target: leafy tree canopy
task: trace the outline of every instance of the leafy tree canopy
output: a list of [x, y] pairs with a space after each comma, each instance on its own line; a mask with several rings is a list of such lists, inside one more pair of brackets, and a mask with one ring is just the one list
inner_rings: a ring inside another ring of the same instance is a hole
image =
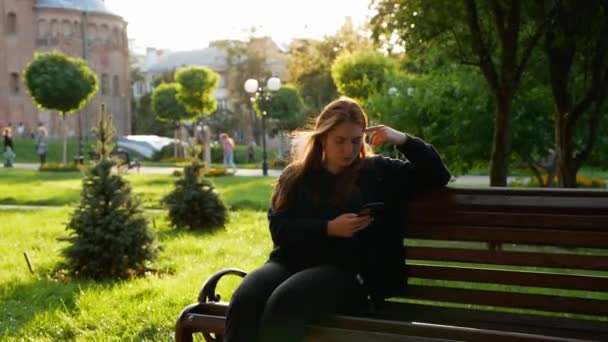
[[98, 90], [98, 82], [94, 73], [82, 59], [73, 58], [59, 52], [51, 52], [47, 53], [36, 53], [33, 61], [24, 69], [24, 78], [29, 93], [39, 108], [58, 111], [63, 115], [81, 110]]

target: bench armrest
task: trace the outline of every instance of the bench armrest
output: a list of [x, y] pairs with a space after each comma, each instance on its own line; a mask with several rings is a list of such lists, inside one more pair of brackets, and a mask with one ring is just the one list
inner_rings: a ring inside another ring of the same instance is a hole
[[215, 273], [205, 281], [199, 293], [198, 299], [199, 303], [214, 302], [218, 302], [221, 300], [221, 296], [215, 293], [217, 285], [219, 281], [223, 276], [228, 275], [236, 275], [244, 278], [248, 274], [240, 269], [232, 268], [221, 270]]

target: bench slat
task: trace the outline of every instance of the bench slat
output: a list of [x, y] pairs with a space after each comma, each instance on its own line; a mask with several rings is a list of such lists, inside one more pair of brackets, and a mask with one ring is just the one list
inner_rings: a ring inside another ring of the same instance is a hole
[[483, 241], [507, 243], [535, 244], [546, 245], [575, 247], [598, 248], [608, 248], [608, 232], [598, 232], [574, 230], [569, 231], [565, 230], [545, 229], [532, 229], [513, 227], [475, 226], [469, 226], [449, 224], [444, 225], [426, 224], [410, 224], [405, 227], [405, 236], [411, 238], [453, 240], [460, 241]]
[[522, 266], [531, 266], [555, 268], [564, 268], [594, 270], [608, 270], [608, 256], [594, 256], [567, 254], [552, 254], [536, 252], [522, 252], [479, 250], [473, 250], [454, 248], [406, 247], [405, 254], [406, 259], [458, 262], [488, 264]]
[[507, 331], [512, 331], [552, 336], [592, 339], [597, 340], [599, 336], [608, 336], [608, 325], [604, 322], [578, 319], [570, 317], [557, 317], [508, 312], [483, 310], [463, 307], [459, 308], [436, 306], [428, 304], [418, 304], [399, 302], [388, 300], [376, 306], [376, 310], [372, 317], [401, 321], [416, 322], [431, 322], [440, 324]]
[[[335, 316], [333, 319], [322, 327], [312, 326], [310, 330], [312, 334], [320, 334], [321, 341], [348, 341], [351, 339], [342, 339], [331, 336], [323, 332], [324, 328], [336, 328], [351, 331], [374, 332], [400, 336], [403, 339], [392, 339], [391, 336], [379, 337], [370, 341], [420, 341], [415, 338], [409, 339], [402, 336], [410, 336], [433, 338], [433, 339], [442, 339], [438, 341], [473, 341], [485, 342], [490, 340], [494, 342], [537, 341], [547, 341], [546, 336], [486, 329], [472, 328], [433, 324], [429, 324], [410, 322], [401, 322], [388, 320], [364, 318], [349, 316]], [[563, 342], [570, 341], [584, 341], [584, 340], [554, 337], [550, 340]], [[314, 339], [306, 341], [320, 341]]]
[[540, 287], [562, 289], [569, 289], [604, 292], [608, 292], [608, 277], [599, 277], [580, 275], [574, 275], [554, 274], [526, 271], [516, 271], [498, 270], [478, 269], [462, 267], [450, 266], [418, 265], [406, 265], [408, 277], [430, 279], [475, 282], [512, 285]]
[[608, 300], [575, 298], [571, 297], [562, 297], [534, 294], [525, 294], [509, 292], [490, 291], [452, 288], [429, 286], [409, 285], [407, 289], [405, 298], [431, 300], [431, 301], [460, 303], [484, 305], [511, 308], [517, 308], [530, 309], [554, 312], [586, 314], [591, 315], [608, 315]]
[[433, 210], [426, 211], [416, 210], [409, 210], [407, 218], [410, 225], [421, 224], [450, 225], [456, 222], [461, 225], [465, 225], [484, 226], [488, 225], [506, 227], [543, 228], [573, 230], [582, 230], [602, 232], [608, 232], [608, 215], [587, 215], [547, 214], [518, 212], [460, 211], [462, 210], [444, 211], [435, 207]]
[[432, 197], [420, 199], [411, 205], [419, 209], [443, 207], [456, 208], [478, 208], [478, 210], [489, 210], [491, 211], [496, 209], [508, 211], [522, 210], [526, 211], [543, 212], [563, 212], [584, 213], [589, 214], [594, 213], [601, 214], [608, 210], [608, 201], [607, 197], [560, 196], [548, 197], [540, 195], [530, 195], [522, 194], [502, 196], [498, 196], [489, 194], [462, 194], [452, 193], [447, 196], [442, 198]]

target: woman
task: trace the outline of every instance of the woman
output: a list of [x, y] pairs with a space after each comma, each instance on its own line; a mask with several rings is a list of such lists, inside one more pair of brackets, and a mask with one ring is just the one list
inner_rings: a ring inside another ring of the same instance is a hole
[[3, 150], [6, 151], [7, 151], [10, 146], [11, 151], [12, 150], [14, 149], [12, 137], [12, 131], [10, 127], [11, 126], [4, 128], [3, 133], [3, 139], [4, 137], [3, 146]]
[[222, 142], [223, 148], [223, 164], [224, 168], [231, 166], [235, 174], [237, 170], [236, 164], [234, 162], [234, 148], [235, 144], [233, 139], [226, 133], [220, 134], [220, 138]]
[[[402, 230], [400, 205], [405, 197], [433, 187], [446, 185], [451, 176], [434, 148], [421, 140], [385, 126], [367, 127], [367, 116], [356, 102], [345, 97], [328, 104], [317, 118], [314, 130], [307, 132], [306, 141], [277, 182], [268, 214], [269, 225], [274, 247], [266, 264], [249, 274], [234, 293], [228, 309], [224, 341], [299, 341], [303, 339], [305, 325], [336, 313], [355, 313], [366, 308], [367, 296], [387, 297], [404, 287]], [[408, 158], [409, 162], [372, 155], [370, 146], [365, 143], [365, 133], [371, 134], [370, 145], [392, 144]], [[359, 214], [364, 203], [384, 202], [384, 212], [373, 217], [368, 214]]]
[[39, 126], [38, 129], [38, 133], [36, 136], [36, 143], [35, 141], [36, 152], [39, 156], [40, 166], [43, 166], [45, 163], [48, 149], [47, 132], [46, 128], [43, 126]]

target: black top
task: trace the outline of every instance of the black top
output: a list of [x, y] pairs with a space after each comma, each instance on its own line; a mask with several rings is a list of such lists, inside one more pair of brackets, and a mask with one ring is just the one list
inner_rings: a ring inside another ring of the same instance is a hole
[[[420, 139], [409, 136], [405, 144], [396, 147], [409, 161], [405, 161], [379, 156], [370, 157], [359, 171], [355, 189], [342, 205], [337, 205], [332, 202], [337, 176], [324, 169], [314, 170], [305, 175], [288, 195], [288, 204], [285, 210], [279, 213], [268, 210], [269, 226], [274, 247], [270, 255], [270, 260], [283, 263], [295, 271], [315, 266], [331, 264], [340, 266], [361, 274], [371, 293], [385, 297], [403, 288], [405, 284], [402, 231], [404, 214], [402, 203], [417, 192], [444, 185], [450, 180], [451, 175], [434, 148]], [[358, 213], [364, 203], [385, 202], [385, 209], [370, 226], [358, 232], [351, 238], [336, 238], [327, 236], [327, 222], [344, 213]]]

